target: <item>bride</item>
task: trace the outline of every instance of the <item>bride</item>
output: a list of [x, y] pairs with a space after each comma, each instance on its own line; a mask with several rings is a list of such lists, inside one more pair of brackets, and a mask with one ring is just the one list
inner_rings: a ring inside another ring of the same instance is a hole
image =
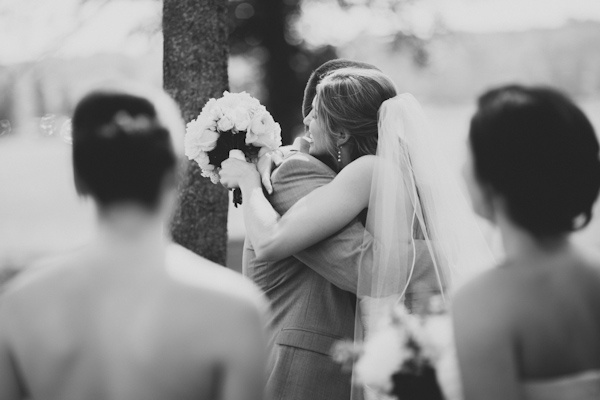
[[469, 142], [471, 158], [464, 171], [476, 212], [496, 224], [501, 231], [506, 258], [497, 268], [487, 271], [457, 292], [453, 302], [454, 328], [465, 399], [550, 399], [584, 400], [600, 399], [600, 259], [587, 253], [571, 242], [569, 233], [589, 223], [600, 185], [599, 144], [591, 124], [586, 117], [568, 98], [550, 89], [509, 86], [487, 92], [479, 100], [479, 107], [471, 122]]

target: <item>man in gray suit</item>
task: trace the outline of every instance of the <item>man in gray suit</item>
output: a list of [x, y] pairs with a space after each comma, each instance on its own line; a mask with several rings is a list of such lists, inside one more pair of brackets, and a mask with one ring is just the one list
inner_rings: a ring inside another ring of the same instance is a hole
[[[350, 400], [350, 374], [343, 372], [340, 366], [330, 358], [331, 348], [338, 339], [353, 339], [356, 307], [356, 294], [359, 264], [368, 265], [372, 258], [371, 243], [360, 220], [356, 219], [337, 234], [295, 255], [276, 262], [258, 262], [248, 239], [244, 245], [243, 272], [265, 292], [271, 303], [272, 310], [270, 343], [272, 347], [269, 363], [271, 372], [267, 388], [273, 399], [297, 400]], [[272, 175], [273, 194], [268, 199], [279, 214], [283, 214], [297, 201], [315, 189], [330, 182], [336, 175], [327, 165], [312, 156], [298, 152], [288, 156]], [[376, 68], [372, 65], [344, 60], [334, 60], [322, 65], [312, 74], [305, 91], [303, 110], [304, 115], [309, 114], [317, 83], [327, 72], [344, 67]]]

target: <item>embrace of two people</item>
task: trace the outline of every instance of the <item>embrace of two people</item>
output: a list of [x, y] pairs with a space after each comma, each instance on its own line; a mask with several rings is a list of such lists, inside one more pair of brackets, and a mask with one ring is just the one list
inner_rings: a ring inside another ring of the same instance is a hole
[[[436, 367], [446, 399], [591, 399], [600, 396], [600, 260], [571, 242], [569, 234], [588, 224], [600, 186], [599, 144], [589, 120], [569, 99], [552, 89], [506, 86], [481, 95], [469, 131], [469, 155], [463, 171], [472, 203], [467, 202], [445, 164], [419, 104], [411, 95], [399, 93], [391, 79], [373, 65], [335, 59], [316, 69], [306, 86], [303, 107], [309, 152], [287, 151], [272, 171], [269, 158], [263, 178], [254, 164], [234, 159], [225, 160], [219, 173], [223, 186], [241, 189], [247, 238], [244, 248], [243, 271], [255, 284], [168, 241], [163, 229], [174, 205], [178, 160], [182, 153], [183, 128], [175, 106], [164, 94], [148, 94], [118, 89], [92, 92], [77, 105], [73, 120], [73, 161], [77, 190], [93, 199], [98, 209], [98, 234], [88, 246], [31, 267], [9, 285], [0, 298], [0, 399], [307, 399], [313, 400], [379, 398], [366, 387], [353, 386], [352, 375], [331, 359], [331, 348], [340, 339], [366, 339], [386, 310], [401, 302], [410, 313], [424, 313], [432, 296], [440, 296], [451, 305], [456, 360]], [[497, 266], [478, 228], [475, 213], [496, 225], [502, 234], [505, 257]]]

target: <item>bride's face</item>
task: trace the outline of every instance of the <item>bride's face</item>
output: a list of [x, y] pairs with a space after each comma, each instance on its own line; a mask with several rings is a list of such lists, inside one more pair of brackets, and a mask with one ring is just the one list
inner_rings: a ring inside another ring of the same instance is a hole
[[304, 125], [308, 128], [307, 136], [312, 139], [309, 150], [309, 154], [316, 156], [324, 156], [330, 154], [329, 147], [330, 146], [329, 139], [329, 135], [324, 126], [318, 117], [316, 110], [316, 96], [313, 102], [313, 107], [311, 111], [304, 120]]

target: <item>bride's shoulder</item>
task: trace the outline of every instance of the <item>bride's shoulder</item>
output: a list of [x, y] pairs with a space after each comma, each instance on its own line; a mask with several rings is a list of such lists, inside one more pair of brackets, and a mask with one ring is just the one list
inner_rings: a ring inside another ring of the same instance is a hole
[[363, 155], [355, 160], [349, 164], [346, 168], [353, 166], [358, 166], [374, 168], [377, 160], [377, 156], [373, 155]]
[[339, 176], [361, 176], [371, 178], [375, 168], [377, 157], [373, 155], [366, 155], [358, 158], [350, 163], [340, 171]]

